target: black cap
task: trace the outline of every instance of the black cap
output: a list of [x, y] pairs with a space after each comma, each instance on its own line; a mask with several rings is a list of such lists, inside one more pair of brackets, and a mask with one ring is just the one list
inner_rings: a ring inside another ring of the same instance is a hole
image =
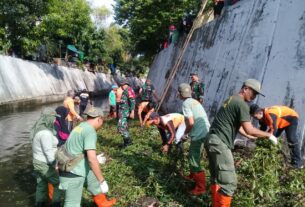
[[250, 114], [253, 115], [257, 112], [263, 109], [261, 108], [256, 104], [252, 104], [250, 107]]

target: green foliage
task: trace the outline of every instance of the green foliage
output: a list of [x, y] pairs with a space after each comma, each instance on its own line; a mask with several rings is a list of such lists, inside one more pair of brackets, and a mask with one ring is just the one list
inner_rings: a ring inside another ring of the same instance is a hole
[[[183, 207], [202, 207], [211, 205], [210, 194], [197, 197], [192, 197], [187, 193], [191, 188], [194, 183], [183, 180], [178, 173], [183, 167], [185, 175], [188, 171], [185, 152], [184, 159], [180, 160], [175, 156], [175, 150], [168, 155], [164, 155], [160, 152], [161, 142], [159, 131], [155, 128], [140, 128], [137, 121], [131, 121], [129, 129], [134, 142], [134, 144], [123, 150], [119, 150], [118, 147], [122, 142], [122, 138], [117, 132], [115, 120], [106, 121], [98, 134], [99, 135], [97, 149], [98, 153], [103, 152], [108, 156], [108, 164], [101, 166], [110, 187], [109, 198], [114, 197], [118, 199], [118, 204], [115, 206], [139, 206], [134, 204], [144, 197], [152, 197], [157, 198], [160, 202], [160, 206]], [[275, 147], [270, 145], [267, 140], [257, 142], [258, 146], [254, 151], [244, 150], [237, 150], [233, 153], [237, 161], [242, 160], [237, 170], [239, 182], [237, 191], [233, 199], [232, 207], [271, 207], [275, 206], [280, 207], [292, 206], [299, 207], [304, 206], [305, 198], [305, 174], [304, 170], [293, 170], [288, 168], [284, 161], [283, 155], [279, 146]], [[84, 192], [83, 206], [92, 206], [92, 199], [88, 192]], [[205, 155], [202, 161], [205, 169], [208, 169]], [[188, 149], [189, 143], [184, 143], [185, 149]], [[207, 180], [209, 180], [208, 170], [207, 172]]]
[[168, 38], [168, 29], [171, 24], [178, 26], [180, 24], [181, 20], [185, 13], [191, 13], [196, 14], [200, 8], [201, 1], [195, 0], [147, 0], [116, 0], [115, 12], [116, 16], [116, 21], [120, 24], [126, 26], [130, 31], [130, 36], [132, 44], [135, 46], [135, 52], [138, 54], [143, 54], [147, 57], [150, 57], [156, 53], [164, 39]]
[[28, 52], [23, 52], [29, 50], [30, 50], [37, 45], [37, 38], [33, 32], [33, 30], [36, 26], [36, 24], [45, 13], [47, 5], [47, 1], [43, 0], [29, 0], [25, 1], [21, 0], [10, 0], [8, 1], [0, 1], [0, 29], [5, 31], [5, 39], [1, 41], [9, 41], [12, 47], [17, 54], [24, 55]]

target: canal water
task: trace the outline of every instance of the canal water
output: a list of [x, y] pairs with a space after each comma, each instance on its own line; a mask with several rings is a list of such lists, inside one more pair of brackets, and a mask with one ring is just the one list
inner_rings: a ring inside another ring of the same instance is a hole
[[[1, 112], [0, 115], [0, 207], [34, 207], [36, 181], [33, 174], [31, 141], [29, 137], [30, 131], [35, 122], [39, 117], [43, 108], [46, 107], [51, 107], [55, 108], [62, 103], [57, 103], [55, 104], [31, 107], [32, 108], [21, 109], [11, 112]], [[94, 101], [94, 106], [103, 108], [101, 110], [108, 111], [107, 99], [103, 98], [96, 98]]]

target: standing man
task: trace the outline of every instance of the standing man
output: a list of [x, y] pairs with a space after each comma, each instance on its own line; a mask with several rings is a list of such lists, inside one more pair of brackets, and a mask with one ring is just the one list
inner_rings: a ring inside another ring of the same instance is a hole
[[[105, 193], [108, 193], [108, 185], [100, 169], [100, 166], [96, 156], [96, 148], [97, 136], [96, 131], [102, 126], [103, 122], [102, 117], [103, 113], [100, 109], [92, 107], [87, 112], [88, 117], [86, 121], [75, 127], [71, 133], [69, 138], [64, 146], [67, 154], [69, 154], [69, 157], [74, 157], [74, 160], [79, 160], [74, 165], [70, 171], [59, 171], [60, 177], [60, 189], [65, 190], [65, 202], [64, 207], [80, 207], [82, 197], [83, 185], [86, 184], [88, 190], [93, 196], [95, 204], [99, 207], [110, 207], [116, 203], [116, 199], [107, 200]], [[59, 164], [61, 163], [60, 157], [57, 157]], [[58, 169], [62, 169], [60, 165]]]
[[147, 79], [144, 85], [140, 88], [139, 93], [141, 97], [141, 102], [149, 102], [153, 101], [153, 96], [157, 102], [159, 99], [155, 91], [155, 89], [150, 79]]
[[88, 104], [90, 101], [90, 105], [91, 103], [90, 96], [87, 90], [85, 89], [83, 89], [79, 96], [80, 98], [80, 106], [79, 104], [80, 112], [80, 116], [82, 116], [84, 112], [85, 111]]
[[192, 91], [190, 85], [185, 83], [180, 84], [178, 89], [180, 97], [183, 101], [182, 108], [183, 114], [185, 117], [186, 128], [185, 133], [189, 136], [191, 140], [191, 144], [189, 150], [189, 155], [190, 175], [185, 178], [195, 180], [196, 186], [189, 192], [194, 195], [200, 195], [206, 192], [206, 188], [205, 187], [206, 183], [205, 178], [205, 174], [200, 165], [200, 163], [203, 147], [204, 139], [209, 130], [210, 126], [207, 115], [204, 109], [200, 103], [196, 100], [192, 98]]
[[75, 110], [73, 96], [74, 98], [74, 92], [73, 90], [69, 90], [67, 93], [67, 97], [65, 99], [63, 103], [65, 108], [66, 107], [69, 111], [69, 113], [67, 117], [68, 125], [68, 130], [71, 131], [72, 129], [73, 124], [73, 120], [76, 119], [79, 121], [83, 121], [83, 119], [81, 117]]
[[118, 117], [117, 116], [116, 101], [116, 94], [118, 87], [117, 85], [112, 85], [112, 89], [109, 93], [108, 99], [110, 108], [109, 117], [114, 118]]
[[120, 83], [120, 87], [123, 92], [120, 98], [120, 102], [118, 104], [118, 119], [119, 117], [118, 124], [118, 130], [121, 135], [122, 135], [123, 139], [123, 143], [121, 147], [124, 148], [132, 144], [132, 140], [130, 137], [128, 130], [128, 118], [134, 119], [135, 102], [135, 98], [134, 95], [131, 91], [131, 87], [129, 90], [129, 85], [128, 81], [125, 80]]
[[270, 133], [264, 132], [252, 126], [250, 119], [249, 107], [247, 102], [253, 101], [260, 92], [261, 86], [260, 82], [254, 79], [248, 79], [243, 84], [238, 94], [230, 97], [225, 101], [217, 113], [212, 124], [209, 132], [205, 140], [205, 146], [208, 156], [211, 179], [212, 205], [214, 207], [230, 207], [232, 197], [237, 186], [237, 180], [232, 152], [231, 151], [234, 147], [234, 140], [238, 131], [243, 135], [248, 135], [261, 138], [268, 137], [273, 144], [277, 144], [277, 139]]
[[191, 80], [192, 80], [190, 84], [192, 92], [192, 98], [196, 99], [198, 101], [202, 104], [203, 102], [204, 90], [205, 86], [203, 82], [200, 82], [199, 78], [197, 73], [192, 73], [190, 74]]
[[301, 149], [299, 137], [298, 138], [297, 133], [298, 121], [299, 117], [296, 111], [286, 106], [273, 106], [266, 108], [260, 108], [258, 105], [254, 104], [250, 106], [250, 113], [254, 118], [258, 120], [261, 126], [260, 129], [265, 131], [269, 127], [268, 132], [273, 134], [275, 137], [279, 137], [284, 130], [287, 137], [288, 145], [291, 150], [291, 163], [292, 167], [299, 169], [303, 168], [303, 164], [301, 156]]

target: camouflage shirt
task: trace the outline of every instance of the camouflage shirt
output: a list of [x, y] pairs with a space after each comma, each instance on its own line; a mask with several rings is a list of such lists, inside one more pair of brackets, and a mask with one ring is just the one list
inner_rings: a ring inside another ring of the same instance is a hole
[[204, 89], [205, 87], [204, 83], [200, 82], [196, 82], [194, 81], [190, 83], [190, 84], [192, 91], [192, 98], [193, 98], [197, 100], [203, 99], [204, 93]]
[[153, 85], [151, 84], [147, 85], [149, 84], [144, 84], [142, 87], [141, 100], [144, 101], [150, 101], [154, 98], [152, 97], [154, 92], [155, 92], [155, 89]]
[[119, 109], [122, 110], [127, 110], [131, 111], [135, 109], [135, 98], [128, 92], [128, 88], [124, 90], [121, 97], [121, 101], [119, 105]]

